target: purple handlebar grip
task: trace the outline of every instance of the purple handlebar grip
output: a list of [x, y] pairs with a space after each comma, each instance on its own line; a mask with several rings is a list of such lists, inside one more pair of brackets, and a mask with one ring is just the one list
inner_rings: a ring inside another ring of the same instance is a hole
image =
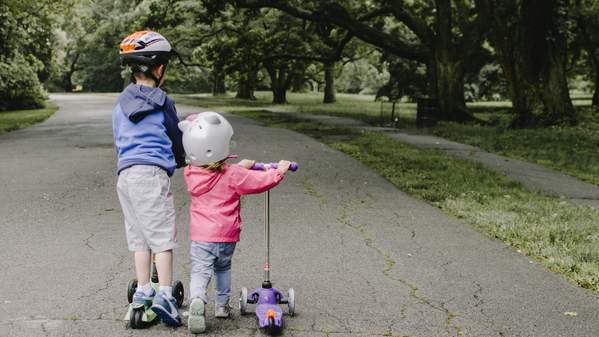
[[251, 168], [253, 170], [263, 170], [265, 169], [265, 165], [264, 163], [260, 163], [256, 162], [256, 164], [255, 162]]
[[[253, 170], [265, 170], [266, 166], [267, 166], [271, 169], [277, 169], [278, 165], [278, 163], [265, 163], [257, 162], [250, 168]], [[294, 172], [298, 170], [299, 166], [297, 162], [291, 162], [290, 165], [289, 170]]]

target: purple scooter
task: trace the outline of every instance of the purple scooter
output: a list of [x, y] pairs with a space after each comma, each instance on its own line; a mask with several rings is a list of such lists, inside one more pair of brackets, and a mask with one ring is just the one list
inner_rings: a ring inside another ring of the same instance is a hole
[[[244, 287], [240, 291], [239, 307], [241, 315], [246, 314], [248, 309], [247, 304], [256, 304], [255, 312], [259, 328], [271, 335], [277, 335], [281, 333], [283, 328], [283, 311], [278, 304], [287, 304], [289, 316], [293, 316], [295, 312], [295, 294], [293, 288], [289, 288], [286, 298], [282, 292], [272, 286], [270, 279], [270, 262], [269, 249], [270, 245], [269, 202], [269, 191], [265, 192], [265, 212], [264, 216], [265, 222], [265, 252], [264, 279], [261, 288], [253, 289], [248, 295], [248, 289]], [[276, 169], [278, 163], [255, 163], [251, 168], [255, 170]], [[290, 171], [296, 171], [298, 168], [298, 163], [292, 162], [290, 166]]]

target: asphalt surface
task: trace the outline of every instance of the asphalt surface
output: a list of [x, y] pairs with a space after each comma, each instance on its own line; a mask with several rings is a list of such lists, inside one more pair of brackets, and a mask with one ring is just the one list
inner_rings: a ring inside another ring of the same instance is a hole
[[[287, 318], [286, 336], [599, 336], [599, 299], [504, 245], [470, 228], [429, 205], [408, 196], [358, 162], [307, 137], [287, 130], [266, 128], [245, 119], [229, 117], [236, 131], [234, 152], [244, 157], [267, 161], [283, 158], [299, 161], [301, 170], [291, 174], [271, 193], [272, 242], [272, 278], [276, 287], [296, 289], [297, 316]], [[53, 95], [61, 110], [47, 121], [34, 127], [0, 136], [0, 229], [3, 237], [0, 254], [0, 336], [188, 336], [186, 328], [174, 329], [159, 325], [143, 331], [130, 330], [122, 320], [127, 308], [126, 284], [133, 275], [131, 254], [127, 251], [122, 218], [116, 194], [115, 153], [112, 145], [110, 115], [116, 96], [80, 95]], [[233, 288], [258, 286], [261, 282], [263, 257], [262, 195], [243, 198], [244, 231], [233, 264]], [[189, 201], [179, 171], [172, 179], [177, 210], [180, 244], [175, 253], [175, 277], [187, 283], [189, 279], [187, 209]], [[213, 305], [208, 305], [209, 336], [258, 336], [252, 315], [240, 317], [236, 310], [232, 320], [212, 319]], [[179, 106], [182, 115], [194, 110]]]

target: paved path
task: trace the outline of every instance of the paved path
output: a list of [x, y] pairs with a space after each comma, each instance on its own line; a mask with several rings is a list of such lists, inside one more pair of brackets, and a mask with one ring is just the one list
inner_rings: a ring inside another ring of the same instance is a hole
[[[307, 137], [287, 130], [266, 128], [248, 120], [230, 116], [235, 129], [235, 153], [262, 160], [293, 159], [301, 163], [300, 171], [290, 175], [272, 194], [273, 250], [273, 281], [282, 288], [296, 287], [298, 316], [289, 319], [285, 336], [561, 336], [592, 337], [599, 331], [599, 300], [592, 293], [576, 287], [497, 241], [491, 239], [445, 215], [441, 211], [408, 196], [358, 162]], [[114, 155], [111, 137], [110, 113], [115, 97], [79, 94], [53, 96], [61, 109], [56, 115], [38, 126], [0, 136], [0, 216], [2, 243], [0, 262], [0, 336], [188, 336], [187, 330], [157, 326], [145, 331], [127, 330], [121, 319], [126, 310], [125, 286], [133, 274], [131, 256], [126, 250], [122, 218], [115, 192]], [[261, 284], [262, 231], [262, 196], [244, 197], [244, 232], [234, 260], [233, 289]], [[175, 252], [177, 277], [188, 283], [188, 200], [179, 171], [173, 179], [181, 245]], [[232, 320], [218, 322], [209, 317], [210, 336], [257, 336], [253, 317], [235, 315]], [[567, 311], [578, 312], [575, 318], [563, 314]]]
[[547, 194], [566, 198], [577, 204], [599, 208], [599, 186], [585, 182], [545, 167], [527, 162], [490, 153], [476, 147], [451, 141], [440, 137], [420, 134], [416, 132], [407, 130], [399, 130], [392, 128], [373, 127], [363, 122], [349, 118], [320, 115], [303, 114], [267, 109], [274, 112], [289, 114], [297, 117], [311, 120], [326, 124], [346, 127], [359, 128], [382, 132], [398, 140], [423, 148], [439, 150], [461, 158], [476, 161], [489, 168], [504, 174], [513, 180], [521, 183], [532, 190], [539, 191]]

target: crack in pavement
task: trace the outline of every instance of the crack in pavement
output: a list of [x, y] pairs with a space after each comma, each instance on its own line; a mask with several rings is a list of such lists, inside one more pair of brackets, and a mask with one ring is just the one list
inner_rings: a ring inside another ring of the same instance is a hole
[[104, 282], [104, 285], [96, 290], [91, 292], [88, 294], [79, 296], [76, 301], [79, 301], [95, 296], [106, 290], [110, 288], [111, 284], [122, 271], [120, 267], [124, 264], [125, 260], [128, 257], [125, 255], [121, 255], [116, 265], [112, 267], [108, 277]]
[[91, 247], [90, 241], [95, 235], [95, 233], [91, 233], [88, 237], [83, 240], [85, 246], [94, 251], [96, 250], [92, 245]]
[[[382, 274], [389, 279], [404, 285], [410, 289], [410, 296], [418, 302], [438, 311], [444, 312], [446, 319], [446, 331], [449, 335], [453, 335], [451, 331], [453, 329], [456, 336], [461, 336], [465, 334], [462, 329], [458, 324], [454, 322], [454, 318], [459, 317], [458, 313], [453, 312], [446, 308], [445, 303], [435, 304], [429, 299], [419, 294], [417, 286], [401, 278], [395, 277], [390, 273], [396, 265], [396, 261], [392, 259], [390, 255], [377, 246], [363, 224], [353, 224], [350, 219], [349, 211], [354, 208], [355, 200], [350, 199], [342, 204], [340, 214], [337, 220], [342, 224], [358, 232], [366, 245], [377, 253], [383, 260], [385, 264]], [[402, 313], [405, 315], [405, 308]]]

